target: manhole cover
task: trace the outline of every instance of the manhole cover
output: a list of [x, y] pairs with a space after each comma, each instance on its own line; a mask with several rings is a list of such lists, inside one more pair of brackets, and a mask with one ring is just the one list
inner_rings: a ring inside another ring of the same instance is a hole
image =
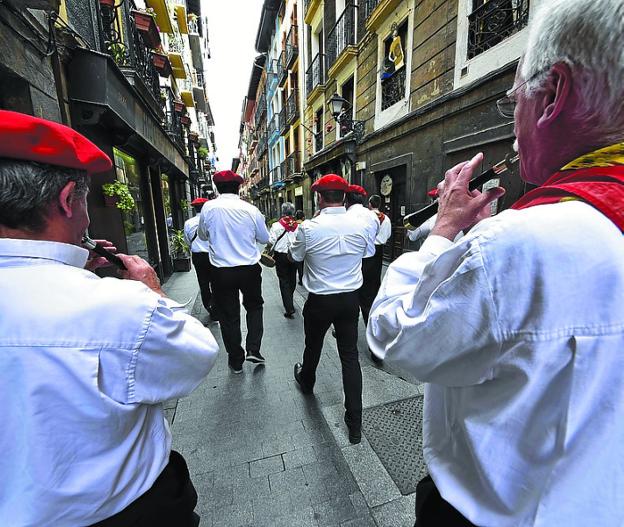
[[417, 483], [428, 473], [423, 457], [422, 446], [422, 429], [423, 395], [363, 410], [363, 429], [367, 439], [402, 494], [406, 495], [415, 492]]

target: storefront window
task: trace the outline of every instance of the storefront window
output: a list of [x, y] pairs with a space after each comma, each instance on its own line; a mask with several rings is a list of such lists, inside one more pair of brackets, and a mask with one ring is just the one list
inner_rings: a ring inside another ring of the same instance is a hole
[[145, 209], [144, 205], [146, 202], [142, 195], [140, 185], [140, 173], [138, 165], [135, 159], [121, 150], [113, 148], [117, 179], [128, 186], [129, 191], [134, 199], [135, 205], [134, 210], [122, 211], [123, 223], [128, 250], [128, 254], [137, 255], [152, 263], [149, 256], [145, 232]]

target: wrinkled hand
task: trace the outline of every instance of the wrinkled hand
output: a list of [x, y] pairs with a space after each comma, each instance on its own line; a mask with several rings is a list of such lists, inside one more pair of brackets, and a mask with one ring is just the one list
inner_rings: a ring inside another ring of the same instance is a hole
[[[99, 255], [92, 251], [89, 252], [89, 257], [85, 265], [85, 269], [93, 272], [94, 271], [99, 268], [108, 266], [113, 265], [107, 259]], [[94, 241], [100, 244], [107, 250], [112, 253], [116, 253], [117, 249], [113, 244], [113, 243], [107, 240], [99, 239]]]
[[471, 178], [475, 170], [483, 160], [483, 154], [479, 153], [469, 161], [460, 163], [446, 172], [444, 181], [438, 185], [438, 200], [439, 206], [437, 220], [431, 234], [442, 236], [452, 241], [460, 231], [470, 229], [480, 221], [490, 216], [490, 203], [499, 198], [506, 192], [500, 187], [488, 189], [484, 194], [478, 191], [470, 191], [468, 187]]
[[139, 281], [141, 282], [154, 291], [162, 296], [165, 296], [161, 288], [160, 281], [156, 273], [149, 263], [138, 256], [132, 255], [126, 255], [121, 253], [117, 255], [123, 262], [127, 269], [128, 270], [119, 270], [118, 273], [122, 278]]

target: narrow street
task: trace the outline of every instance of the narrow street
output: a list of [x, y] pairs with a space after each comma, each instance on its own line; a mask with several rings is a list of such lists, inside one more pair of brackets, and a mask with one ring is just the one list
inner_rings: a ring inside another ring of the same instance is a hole
[[[414, 493], [403, 496], [367, 439], [367, 409], [419, 395], [420, 388], [374, 366], [367, 351], [363, 323], [360, 324], [359, 350], [363, 374], [364, 428], [362, 444], [349, 444], [342, 417], [344, 412], [340, 364], [334, 340], [328, 332], [313, 395], [302, 395], [293, 378], [293, 366], [301, 357], [303, 349], [303, 320], [301, 316], [306, 291], [299, 285], [296, 295], [297, 316], [292, 321], [283, 317], [276, 276], [274, 270], [263, 268], [264, 320], [265, 329], [262, 350], [267, 360], [265, 367], [245, 363], [243, 375], [233, 375], [227, 367], [227, 357], [222, 346], [217, 363], [203, 384], [189, 397], [167, 405], [176, 449], [186, 457], [199, 497], [198, 511], [202, 517], [201, 527], [241, 526], [268, 527], [290, 526], [411, 527], [414, 521]], [[204, 322], [209, 319], [197, 296], [196, 274], [176, 273], [165, 286], [167, 293], [175, 299], [193, 306], [193, 314]], [[415, 437], [393, 437], [395, 444], [412, 443]], [[213, 323], [208, 326], [221, 344], [219, 326]]]

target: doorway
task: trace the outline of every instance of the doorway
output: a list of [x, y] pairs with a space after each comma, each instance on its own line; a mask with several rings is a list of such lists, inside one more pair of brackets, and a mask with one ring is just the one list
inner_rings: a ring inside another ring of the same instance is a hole
[[382, 198], [382, 211], [390, 218], [392, 226], [392, 234], [388, 241], [384, 247], [384, 259], [392, 261], [402, 254], [404, 250], [405, 240], [405, 228], [403, 225], [403, 218], [406, 213], [407, 198], [406, 197], [406, 165], [399, 165], [399, 166], [375, 172], [377, 192]]

